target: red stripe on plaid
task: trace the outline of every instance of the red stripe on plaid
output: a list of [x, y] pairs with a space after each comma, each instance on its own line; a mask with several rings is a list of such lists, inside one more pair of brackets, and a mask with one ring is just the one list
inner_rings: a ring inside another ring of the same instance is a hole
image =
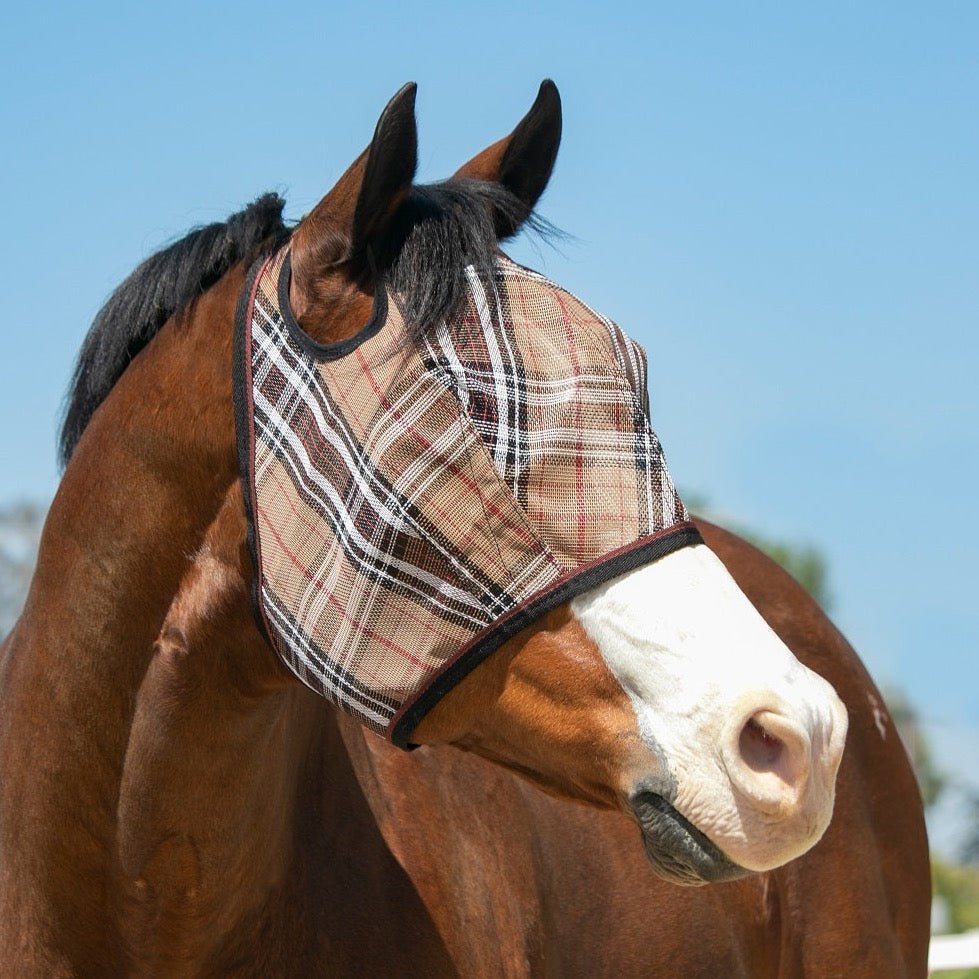
[[[318, 578], [307, 568], [303, 565], [299, 558], [285, 543], [271, 522], [267, 513], [259, 505], [258, 514], [263, 520], [265, 525], [275, 538], [277, 543], [289, 560], [310, 584], [315, 584], [325, 589], [325, 582]], [[376, 642], [415, 665], [427, 671], [431, 670], [430, 666], [415, 657], [407, 650], [375, 632], [366, 626], [362, 626], [365, 635], [369, 640]], [[327, 600], [338, 612], [345, 621], [351, 624], [359, 624], [352, 619], [332, 595], [327, 593]], [[376, 680], [378, 677], [368, 677]]]
[[[293, 519], [319, 538], [324, 544], [330, 541], [331, 537], [322, 531], [322, 521], [313, 521], [308, 515], [308, 511], [298, 507], [284, 491], [286, 489], [280, 477], [276, 476], [273, 483], [280, 490], [281, 498], [288, 506]], [[405, 602], [398, 613], [409, 621], [427, 629], [438, 628], [438, 637], [450, 643], [456, 637], [443, 629], [440, 620], [433, 617], [424, 617], [413, 611], [413, 604]], [[270, 521], [267, 513], [259, 507], [258, 512], [264, 519], [285, 553], [299, 570], [306, 576], [309, 572], [299, 561], [298, 557], [289, 550]], [[324, 583], [319, 579], [307, 578], [307, 580], [322, 587]]]

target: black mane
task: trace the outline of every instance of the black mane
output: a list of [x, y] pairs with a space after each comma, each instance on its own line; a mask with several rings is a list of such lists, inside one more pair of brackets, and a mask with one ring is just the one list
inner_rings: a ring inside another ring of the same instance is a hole
[[[69, 390], [59, 441], [61, 465], [66, 465], [86, 425], [133, 358], [142, 350], [168, 319], [213, 285], [236, 263], [276, 249], [289, 234], [281, 216], [285, 201], [269, 192], [227, 220], [199, 228], [147, 259], [114, 291], [95, 318], [80, 351]], [[488, 289], [494, 290], [493, 270], [498, 248], [497, 227], [526, 227], [545, 235], [557, 233], [555, 228], [529, 210], [524, 202], [500, 184], [471, 180], [454, 180], [412, 187], [372, 260], [400, 301], [415, 338], [458, 312], [467, 299], [466, 267], [471, 266]]]
[[455, 179], [440, 183], [413, 186], [406, 200], [397, 213], [377, 260], [393, 293], [398, 296], [413, 336], [417, 339], [428, 329], [458, 313], [467, 296], [466, 268], [471, 265], [486, 287], [495, 291], [493, 272], [499, 245], [496, 227], [503, 226], [512, 228], [527, 227], [542, 235], [557, 234], [556, 229], [527, 208], [522, 200], [498, 183]]
[[198, 228], [141, 263], [112, 294], [96, 316], [79, 353], [66, 401], [59, 441], [59, 458], [65, 466], [98, 405], [104, 400], [129, 363], [171, 317], [214, 284], [239, 261], [271, 249], [288, 234], [282, 219], [283, 199], [269, 192], [226, 220]]

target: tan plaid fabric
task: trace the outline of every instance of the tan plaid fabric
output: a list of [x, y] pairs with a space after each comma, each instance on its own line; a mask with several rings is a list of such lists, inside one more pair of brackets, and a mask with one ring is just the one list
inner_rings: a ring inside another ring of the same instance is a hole
[[396, 743], [408, 746], [411, 730], [439, 697], [494, 649], [553, 605], [669, 551], [699, 540], [667, 472], [660, 446], [647, 422], [645, 354], [617, 326], [556, 285], [501, 256], [491, 289], [469, 269], [470, 299], [463, 315], [411, 341], [395, 297], [379, 294], [372, 322], [352, 341], [323, 348], [302, 333], [288, 309], [288, 246], [254, 269], [239, 311], [239, 444], [251, 522], [260, 620], [283, 661], [303, 682]]

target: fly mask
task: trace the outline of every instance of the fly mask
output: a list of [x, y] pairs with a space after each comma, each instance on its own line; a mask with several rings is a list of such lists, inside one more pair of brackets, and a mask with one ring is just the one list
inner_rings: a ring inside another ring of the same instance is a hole
[[409, 747], [412, 730], [439, 698], [504, 642], [548, 610], [605, 581], [701, 539], [673, 486], [659, 442], [648, 424], [645, 353], [615, 325], [549, 280], [499, 255], [492, 283], [467, 269], [468, 296], [461, 314], [418, 335], [401, 311], [397, 297], [379, 286], [370, 322], [349, 341], [318, 345], [297, 324], [289, 307], [289, 245], [253, 266], [239, 305], [236, 328], [235, 393], [239, 451], [256, 577], [254, 597], [258, 621], [284, 663], [302, 682], [401, 747]]

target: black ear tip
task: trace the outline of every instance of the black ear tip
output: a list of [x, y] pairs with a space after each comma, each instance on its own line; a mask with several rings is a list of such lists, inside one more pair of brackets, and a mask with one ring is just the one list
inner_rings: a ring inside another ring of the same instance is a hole
[[561, 108], [561, 98], [557, 87], [554, 81], [550, 78], [546, 78], [541, 82], [535, 103], [535, 107], [548, 108], [560, 114]]
[[540, 131], [548, 133], [550, 138], [556, 141], [560, 140], [562, 125], [562, 110], [561, 99], [556, 84], [550, 79], [544, 79], [541, 84], [535, 101], [521, 125], [527, 124]]
[[390, 115], [400, 115], [413, 114], [417, 91], [417, 83], [411, 81], [402, 86], [389, 101], [382, 113], [382, 117]]
[[392, 123], [396, 123], [403, 127], [407, 124], [414, 127], [414, 111], [417, 86], [416, 82], [408, 82], [399, 89], [389, 101], [380, 115], [375, 133], [379, 132]]
[[414, 106], [417, 90], [417, 83], [413, 81], [409, 81], [402, 86], [394, 96], [394, 100], [399, 100], [404, 99], [407, 104]]
[[379, 118], [375, 130], [371, 153], [372, 157], [378, 146], [397, 146], [402, 157], [412, 159], [412, 174], [414, 170], [417, 148], [417, 127], [414, 110], [417, 87], [416, 82], [409, 82], [398, 90], [386, 105]]

